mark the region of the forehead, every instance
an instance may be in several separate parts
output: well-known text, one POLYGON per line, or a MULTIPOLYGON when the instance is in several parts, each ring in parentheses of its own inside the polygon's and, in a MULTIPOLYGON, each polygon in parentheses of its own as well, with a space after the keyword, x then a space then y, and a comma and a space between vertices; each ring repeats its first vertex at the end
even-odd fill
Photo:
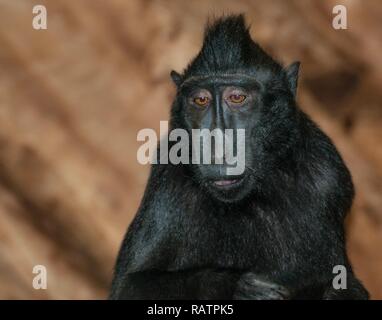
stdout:
POLYGON ((204 88, 211 88, 232 86, 237 87, 241 87, 245 89, 254 89, 259 88, 260 84, 254 77, 247 74, 242 74, 238 73, 230 74, 226 73, 228 74, 210 75, 192 76, 188 78, 182 83, 181 88, 187 90, 187 89, 204 88))

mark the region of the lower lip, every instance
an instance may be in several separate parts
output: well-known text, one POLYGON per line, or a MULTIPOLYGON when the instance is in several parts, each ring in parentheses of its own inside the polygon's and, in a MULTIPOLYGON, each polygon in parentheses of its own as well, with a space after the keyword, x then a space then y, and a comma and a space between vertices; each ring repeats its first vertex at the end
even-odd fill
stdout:
POLYGON ((233 186, 237 184, 241 181, 240 179, 237 179, 233 180, 224 180, 214 181, 213 184, 218 187, 228 187, 233 186))

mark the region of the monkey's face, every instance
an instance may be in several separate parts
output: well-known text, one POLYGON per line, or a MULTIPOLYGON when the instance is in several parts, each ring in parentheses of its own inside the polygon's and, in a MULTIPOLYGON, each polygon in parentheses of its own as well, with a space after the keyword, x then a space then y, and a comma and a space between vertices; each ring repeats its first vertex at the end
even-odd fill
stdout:
POLYGON ((189 132, 192 143, 192 155, 193 162, 190 166, 193 174, 202 187, 218 200, 225 202, 237 202, 247 197, 255 188, 257 183, 269 174, 280 150, 286 146, 269 146, 270 143, 278 143, 277 138, 282 144, 285 139, 280 140, 280 136, 288 135, 286 126, 280 125, 288 119, 288 102, 282 108, 279 101, 283 91, 267 88, 265 84, 245 74, 225 74, 216 76, 192 77, 184 82, 178 93, 178 100, 179 109, 175 112, 182 120, 182 126, 189 132), (204 156, 205 150, 210 156, 210 164, 204 156), (199 129, 200 135, 193 135, 199 129), (200 159, 200 163, 195 164, 196 159, 200 159))
POLYGON ((189 165, 195 181, 215 198, 224 202, 237 202, 256 192, 264 192, 266 186, 277 182, 277 173, 284 174, 283 168, 288 165, 288 152, 292 151, 291 145, 298 140, 298 112, 295 106, 294 97, 297 86, 299 63, 292 64, 288 68, 284 68, 265 52, 251 37, 242 16, 238 18, 229 18, 208 28, 200 51, 181 75, 174 71, 170 74, 177 87, 177 97, 172 109, 171 128, 182 128, 188 131, 192 145, 192 157, 198 159, 203 151, 207 149, 211 157, 211 165, 203 161, 189 165), (233 138, 230 152, 231 158, 227 155, 226 139, 217 154, 214 140, 201 151, 201 142, 191 134, 193 129, 207 130, 212 133, 217 131, 224 133, 228 130, 233 130, 233 138), (238 133, 244 129, 244 138, 238 133), (233 154, 237 163, 231 162, 233 154), (228 170, 236 166, 236 170, 228 170), (199 148, 195 147, 195 141, 199 148))

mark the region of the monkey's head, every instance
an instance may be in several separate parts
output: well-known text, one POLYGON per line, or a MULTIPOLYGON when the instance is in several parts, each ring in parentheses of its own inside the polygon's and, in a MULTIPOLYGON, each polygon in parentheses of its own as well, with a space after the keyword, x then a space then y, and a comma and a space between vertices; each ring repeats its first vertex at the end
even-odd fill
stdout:
MULTIPOLYGON (((191 173, 199 184, 216 199, 227 203, 238 202, 246 198, 253 192, 260 191, 274 170, 280 170, 287 162, 298 133, 298 114, 295 101, 299 63, 295 63, 285 69, 261 49, 259 45, 252 40, 242 15, 224 17, 207 27, 202 49, 182 74, 172 71, 171 76, 177 87, 177 95, 172 108, 171 129, 182 128, 189 132, 192 141, 196 138, 191 135, 192 129, 207 129, 211 131, 217 129, 224 133, 226 129, 233 129, 233 154, 243 159, 243 169, 229 175, 228 168, 233 168, 232 162, 228 163, 226 156, 219 158, 224 160, 218 164, 214 161, 215 143, 213 138, 211 145, 212 149, 211 156, 212 164, 205 164, 202 159, 200 164, 190 164, 191 173), (238 138, 239 129, 245 129, 245 138, 242 144, 238 138)), ((195 156, 195 149, 190 147, 191 153, 195 156)))

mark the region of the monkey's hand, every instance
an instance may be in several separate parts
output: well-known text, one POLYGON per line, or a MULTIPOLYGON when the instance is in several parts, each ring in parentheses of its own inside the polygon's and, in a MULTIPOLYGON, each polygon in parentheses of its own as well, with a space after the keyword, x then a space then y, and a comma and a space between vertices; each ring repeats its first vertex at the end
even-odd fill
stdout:
POLYGON ((239 278, 233 298, 235 300, 286 300, 290 298, 290 294, 286 288, 282 286, 272 282, 251 272, 245 273, 239 278))

